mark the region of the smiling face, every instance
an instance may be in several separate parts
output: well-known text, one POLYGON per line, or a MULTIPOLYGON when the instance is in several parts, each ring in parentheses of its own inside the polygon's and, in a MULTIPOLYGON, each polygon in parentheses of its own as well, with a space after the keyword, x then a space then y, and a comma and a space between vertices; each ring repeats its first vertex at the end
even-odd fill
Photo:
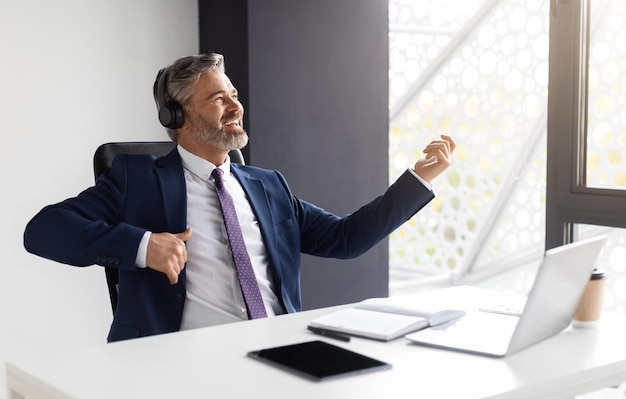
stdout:
POLYGON ((193 93, 188 102, 184 105, 185 113, 185 123, 179 130, 179 143, 189 151, 203 157, 207 153, 226 153, 230 150, 243 148, 248 143, 248 137, 243 127, 243 119, 244 109, 239 101, 237 91, 225 74, 218 71, 212 71, 201 74, 193 89, 193 93))

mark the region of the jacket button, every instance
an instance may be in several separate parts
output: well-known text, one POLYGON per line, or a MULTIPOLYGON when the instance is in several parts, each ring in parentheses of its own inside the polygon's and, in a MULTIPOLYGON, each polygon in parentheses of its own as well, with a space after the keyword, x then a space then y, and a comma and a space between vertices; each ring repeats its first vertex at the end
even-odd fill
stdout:
POLYGON ((177 294, 176 297, 176 301, 179 303, 183 302, 185 298, 184 299, 184 295, 180 294, 177 294))

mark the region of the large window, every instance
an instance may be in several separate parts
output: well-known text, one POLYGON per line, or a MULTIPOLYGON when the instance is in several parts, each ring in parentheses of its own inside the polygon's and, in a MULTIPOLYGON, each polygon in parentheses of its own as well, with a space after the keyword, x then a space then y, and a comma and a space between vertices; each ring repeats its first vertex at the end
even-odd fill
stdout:
POLYGON ((432 204, 390 237, 390 291, 392 295, 437 285, 466 283, 526 293, 546 247, 552 247, 587 236, 604 233, 610 237, 597 265, 610 270, 607 308, 625 311, 626 297, 626 201, 626 51, 626 0, 613 1, 475 0, 452 1, 418 0, 390 0, 390 176, 392 180, 421 155, 422 146, 440 133, 452 134, 458 144, 453 167, 434 184, 437 197, 432 204))
POLYGON ((546 246, 552 247, 591 235, 605 233, 610 237, 597 265, 609 269, 610 275, 606 307, 625 312, 626 292, 626 267, 623 260, 626 253, 626 194, 624 180, 626 165, 626 103, 624 92, 626 85, 626 51, 623 40, 626 36, 626 5, 624 0, 606 1, 581 0, 572 2, 554 1, 551 9, 550 84, 548 142, 546 246))
POLYGON ((545 144, 548 73, 549 21, 549 5, 543 0, 496 1, 492 0, 457 1, 413 0, 392 0, 390 6, 390 178, 394 178, 419 157, 425 144, 440 133, 452 134, 458 144, 453 167, 435 182, 436 200, 390 237, 390 290, 392 294, 418 289, 425 283, 484 281, 496 276, 497 284, 516 285, 525 272, 516 267, 538 261, 542 254, 545 226, 545 144), (502 272, 514 268, 512 274, 502 272))

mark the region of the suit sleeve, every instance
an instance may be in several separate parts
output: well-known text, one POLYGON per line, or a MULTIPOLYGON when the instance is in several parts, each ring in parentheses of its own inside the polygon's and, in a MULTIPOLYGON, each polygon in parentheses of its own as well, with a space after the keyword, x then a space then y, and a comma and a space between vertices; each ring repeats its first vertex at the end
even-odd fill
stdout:
POLYGON ((299 216, 302 248, 302 252, 318 256, 340 258, 353 258, 362 254, 371 248, 408 220, 433 199, 435 195, 406 170, 385 193, 354 212, 342 218, 304 201, 299 201, 297 212, 299 216))
POLYGON ((84 191, 77 196, 44 208, 27 224, 24 234, 24 246, 28 252, 59 262, 76 266, 87 266, 95 264, 129 270, 134 269, 137 250, 142 237, 146 230, 119 221, 119 216, 124 203, 127 180, 126 158, 118 156, 115 160, 109 173, 98 179, 96 185, 84 191))

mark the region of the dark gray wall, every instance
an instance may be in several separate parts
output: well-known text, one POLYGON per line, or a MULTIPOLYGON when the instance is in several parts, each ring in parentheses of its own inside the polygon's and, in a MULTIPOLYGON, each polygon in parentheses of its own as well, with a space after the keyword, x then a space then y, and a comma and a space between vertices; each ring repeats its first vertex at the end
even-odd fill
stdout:
MULTIPOLYGON (((247 156, 250 164, 280 170, 288 180, 293 191, 299 197, 340 215, 353 211, 384 191, 388 184, 388 11, 386 0, 236 0, 225 9, 220 1, 200 1, 201 51, 213 50, 225 53, 228 74, 242 93, 246 93, 247 129, 251 138, 247 156), (220 32, 218 19, 233 29, 233 24, 244 24, 236 32, 246 32, 247 40, 225 38, 220 32), (235 65, 229 54, 235 52, 246 52, 247 66, 235 65), (242 91, 242 82, 248 86, 242 91)), ((355 260, 321 259, 303 255, 302 267, 303 303, 306 309, 354 301, 373 296, 386 296, 388 292, 388 247, 385 241, 355 260)))

